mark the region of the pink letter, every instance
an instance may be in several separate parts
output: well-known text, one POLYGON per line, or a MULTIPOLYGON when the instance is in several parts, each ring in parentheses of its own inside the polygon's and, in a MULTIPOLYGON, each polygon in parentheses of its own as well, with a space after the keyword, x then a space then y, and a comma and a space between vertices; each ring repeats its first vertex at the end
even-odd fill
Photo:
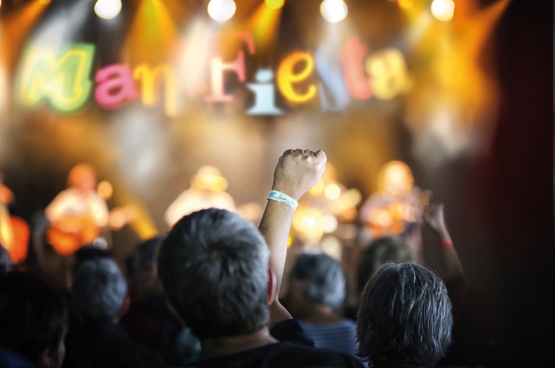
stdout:
POLYGON ((346 85, 349 92, 354 98, 362 100, 370 98, 373 93, 369 78, 364 75, 364 59, 368 53, 367 48, 361 44, 358 38, 354 37, 347 41, 341 50, 344 67, 344 73, 346 85))
POLYGON ((99 105, 107 109, 116 109, 122 106, 126 101, 137 97, 137 93, 132 73, 126 65, 118 64, 106 67, 98 71, 95 80, 98 85, 95 92, 96 99, 99 105))
POLYGON ((239 51, 236 60, 230 63, 223 63, 222 58, 216 58, 211 61, 211 88, 212 92, 211 95, 205 97, 205 102, 229 102, 233 101, 233 95, 226 95, 224 89, 224 71, 233 71, 237 74, 239 81, 244 82, 246 78, 245 67, 245 59, 243 51, 239 51))

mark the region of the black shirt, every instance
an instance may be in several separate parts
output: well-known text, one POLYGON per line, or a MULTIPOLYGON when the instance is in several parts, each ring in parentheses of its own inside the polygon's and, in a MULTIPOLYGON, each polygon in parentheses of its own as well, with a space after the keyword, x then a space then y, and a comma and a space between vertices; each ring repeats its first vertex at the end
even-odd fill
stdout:
POLYGON ((291 367, 364 367, 354 356, 327 349, 318 349, 311 347, 297 345, 290 343, 284 343, 280 342, 243 352, 205 360, 201 360, 190 364, 188 367, 218 367, 223 368, 246 367, 267 368, 274 367, 278 368, 291 367))

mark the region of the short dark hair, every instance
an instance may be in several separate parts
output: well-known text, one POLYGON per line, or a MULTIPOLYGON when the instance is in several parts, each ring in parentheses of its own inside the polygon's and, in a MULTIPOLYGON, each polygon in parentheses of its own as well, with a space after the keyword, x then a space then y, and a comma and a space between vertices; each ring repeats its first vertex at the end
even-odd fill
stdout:
POLYGON ((74 296, 75 304, 79 311, 89 318, 97 320, 110 320, 118 316, 124 302, 127 292, 127 284, 123 275, 117 265, 113 260, 106 258, 98 258, 87 261, 80 266, 77 271, 72 286, 72 291, 74 296))
POLYGON ((44 350, 56 354, 60 342, 63 338, 67 327, 67 313, 65 301, 60 294, 34 274, 27 272, 14 271, 0 277, 0 331, 0 346, 6 347, 23 355, 36 363, 44 350))
POLYGON ((291 279, 304 280, 308 280, 308 288, 303 296, 307 301, 331 306, 335 308, 339 307, 342 303, 346 294, 346 278, 339 262, 324 253, 302 253, 298 258, 291 272, 291 279))
POLYGON ((453 321, 451 310, 451 303, 445 285, 435 274, 424 267, 410 263, 389 263, 382 266, 370 280, 364 290, 358 315, 357 336, 359 343, 358 355, 370 362, 371 366, 379 367, 393 365, 401 361, 412 364, 427 365, 434 365, 444 354, 451 341, 451 333, 453 321))
POLYGON ((184 217, 176 223, 160 247, 158 258, 158 274, 168 298, 185 323, 200 340, 228 336, 234 336, 251 333, 267 325, 269 321, 269 311, 267 305, 268 272, 269 250, 263 237, 253 225, 236 214, 225 210, 211 208, 196 212, 184 217))
POLYGON ((362 292, 366 284, 379 267, 388 262, 411 262, 412 259, 409 247, 400 237, 386 236, 374 240, 366 247, 362 253, 357 275, 358 287, 358 291, 362 292))

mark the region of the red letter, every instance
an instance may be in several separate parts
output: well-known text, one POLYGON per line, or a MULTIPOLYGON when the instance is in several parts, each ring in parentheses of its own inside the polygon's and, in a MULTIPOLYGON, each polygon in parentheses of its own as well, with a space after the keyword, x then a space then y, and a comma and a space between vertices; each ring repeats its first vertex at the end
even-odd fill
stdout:
POLYGON ((364 59, 368 53, 367 48, 361 44, 358 38, 354 37, 345 44, 342 49, 342 56, 344 67, 344 75, 347 88, 352 97, 362 100, 370 98, 373 93, 369 78, 364 75, 364 59))

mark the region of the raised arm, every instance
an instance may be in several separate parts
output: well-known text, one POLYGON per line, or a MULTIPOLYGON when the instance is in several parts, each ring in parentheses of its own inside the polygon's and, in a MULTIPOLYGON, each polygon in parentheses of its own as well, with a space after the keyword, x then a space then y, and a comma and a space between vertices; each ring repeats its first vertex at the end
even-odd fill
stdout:
POLYGON ((437 204, 435 205, 430 205, 426 210, 424 214, 425 223, 439 236, 442 253, 445 274, 442 278, 448 289, 453 306, 454 313, 458 312, 460 306, 466 294, 466 290, 465 279, 462 265, 451 238, 444 220, 443 204, 437 204))
MULTIPOLYGON (((260 231, 265 238, 270 250, 270 269, 276 274, 276 297, 274 302, 270 307, 272 326, 291 317, 287 310, 280 304, 277 298, 281 285, 287 251, 287 241, 294 214, 294 209, 286 204, 269 199, 259 227, 260 231)), ((286 150, 279 160, 274 173, 273 190, 283 193, 297 201, 313 186, 319 181, 324 170, 327 159, 324 151, 297 150, 286 150)))

